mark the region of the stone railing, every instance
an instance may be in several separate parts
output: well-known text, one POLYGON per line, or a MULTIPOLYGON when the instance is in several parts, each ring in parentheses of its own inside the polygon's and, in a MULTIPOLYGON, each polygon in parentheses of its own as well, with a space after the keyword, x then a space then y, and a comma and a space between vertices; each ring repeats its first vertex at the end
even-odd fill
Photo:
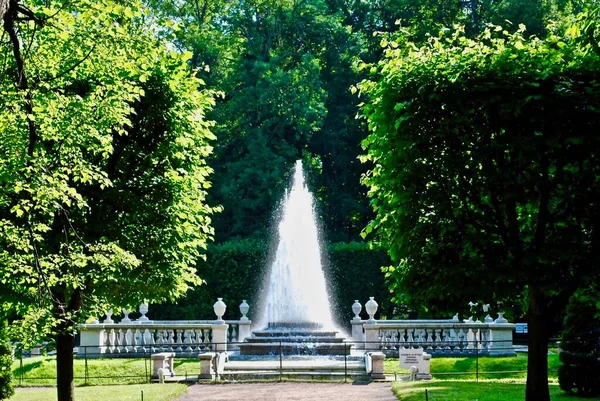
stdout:
POLYGON ((428 353, 434 355, 473 355, 477 354, 493 356, 510 356, 515 355, 512 339, 512 333, 516 325, 508 323, 501 312, 495 321, 488 314, 484 323, 470 319, 461 322, 456 314, 453 319, 441 320, 375 320, 374 315, 377 309, 377 305, 372 298, 365 306, 371 319, 365 321, 358 316, 363 307, 357 301, 353 306, 354 318, 351 322, 352 326, 352 340, 356 342, 358 347, 363 347, 368 351, 380 351, 390 356, 398 356, 399 350, 403 348, 422 348, 428 353))
POLYGON ((245 316, 249 308, 245 300, 240 306, 240 310, 243 316, 240 320, 223 320, 222 316, 225 311, 225 304, 219 299, 215 305, 216 320, 158 321, 149 320, 145 315, 148 311, 148 305, 140 305, 141 318, 133 321, 128 318, 129 311, 124 310, 124 318, 118 323, 112 320, 112 310, 107 312, 107 316, 102 323, 96 321, 89 324, 80 325, 78 329, 80 336, 79 355, 91 357, 133 357, 162 352, 172 352, 181 357, 191 356, 195 357, 201 352, 230 351, 236 348, 235 343, 243 341, 250 333, 251 321, 245 316))

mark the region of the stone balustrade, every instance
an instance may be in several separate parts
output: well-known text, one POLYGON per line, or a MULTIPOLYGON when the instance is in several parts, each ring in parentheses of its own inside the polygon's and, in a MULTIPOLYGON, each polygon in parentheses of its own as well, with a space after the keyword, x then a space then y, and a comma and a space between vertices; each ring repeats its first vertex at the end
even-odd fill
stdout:
POLYGON ((241 306, 243 317, 239 320, 223 320, 224 304, 219 300, 217 320, 156 321, 150 320, 145 315, 148 309, 148 305, 141 305, 140 310, 142 316, 134 321, 130 320, 127 310, 124 317, 119 323, 112 321, 112 311, 107 312, 107 316, 102 323, 96 321, 92 323, 79 325, 80 343, 79 352, 80 356, 95 357, 135 357, 150 354, 165 352, 175 353, 179 357, 196 357, 199 353, 229 351, 237 348, 236 343, 243 341, 250 333, 251 321, 245 316, 248 311, 248 305, 244 302, 241 306))
POLYGON ((380 351, 389 356, 397 357, 401 348, 423 348, 426 353, 434 355, 462 356, 479 354, 493 356, 514 356, 512 333, 516 325, 508 323, 501 312, 495 321, 488 315, 484 323, 470 320, 460 322, 457 315, 453 319, 427 320, 375 320, 373 317, 376 312, 376 304, 371 297, 371 307, 367 310, 370 316, 369 320, 362 320, 358 315, 361 310, 357 300, 353 306, 354 318, 351 322, 352 328, 352 340, 356 342, 358 348, 363 348, 370 352, 380 351))

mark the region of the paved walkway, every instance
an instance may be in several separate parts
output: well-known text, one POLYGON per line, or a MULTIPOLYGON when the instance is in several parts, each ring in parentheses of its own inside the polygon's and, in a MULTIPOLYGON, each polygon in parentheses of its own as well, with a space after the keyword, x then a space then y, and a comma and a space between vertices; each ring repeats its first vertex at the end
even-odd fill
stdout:
POLYGON ((188 394, 175 401, 231 401, 235 400, 248 401, 318 401, 325 400, 362 401, 398 401, 391 391, 391 384, 386 382, 365 384, 339 383, 284 382, 280 383, 239 383, 217 384, 204 384, 189 386, 188 394))

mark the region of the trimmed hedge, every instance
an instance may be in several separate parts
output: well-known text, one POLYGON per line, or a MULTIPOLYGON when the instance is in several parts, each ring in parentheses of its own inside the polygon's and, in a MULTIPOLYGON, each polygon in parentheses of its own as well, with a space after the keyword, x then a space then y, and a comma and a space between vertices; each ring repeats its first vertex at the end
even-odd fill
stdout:
POLYGON ((565 319, 565 328, 562 335, 560 359, 563 364, 559 369, 558 373, 560 387, 566 392, 580 396, 587 397, 600 396, 600 321, 596 318, 598 311, 593 294, 587 294, 581 291, 572 297, 567 308, 567 315, 565 319))
MULTIPOLYGON (((198 275, 205 280, 204 284, 190 291, 187 296, 176 303, 157 305, 151 305, 148 317, 157 320, 180 319, 211 319, 215 317, 212 307, 217 297, 221 297, 228 306, 224 319, 237 319, 241 316, 238 307, 244 298, 250 305, 249 318, 255 319, 264 280, 270 266, 269 253, 269 244, 260 240, 238 240, 208 247, 207 260, 198 264, 198 275)), ((339 324, 349 327, 348 321, 352 318, 351 306, 356 298, 363 306, 370 296, 374 296, 380 306, 379 315, 392 317, 393 308, 389 301, 390 297, 381 268, 391 263, 384 249, 371 247, 367 244, 354 242, 330 244, 324 257, 324 268, 330 287, 330 300, 339 324)), ((367 316, 363 307, 363 317, 367 316)))
POLYGON ((0 400, 7 399, 11 397, 14 393, 14 390, 12 380, 12 348, 7 339, 6 321, 0 325, 0 400))

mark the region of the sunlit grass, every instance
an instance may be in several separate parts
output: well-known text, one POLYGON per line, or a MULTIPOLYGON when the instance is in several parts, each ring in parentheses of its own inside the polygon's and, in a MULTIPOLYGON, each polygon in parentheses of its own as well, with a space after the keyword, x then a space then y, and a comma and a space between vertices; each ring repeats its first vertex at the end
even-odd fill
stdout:
MULTIPOLYGON (((512 383, 482 382, 477 383, 473 382, 446 380, 434 380, 427 382, 396 382, 393 386, 393 391, 400 401, 426 401, 425 390, 427 390, 428 401, 501 401, 524 400, 525 392, 525 385, 512 383)), ((550 392, 553 401, 573 401, 579 398, 563 393, 557 385, 550 385, 550 392)), ((588 398, 587 400, 594 401, 598 401, 598 398, 588 398)))
MULTIPOLYGON (((520 353, 513 357, 479 357, 478 360, 474 357, 435 357, 431 359, 431 373, 436 379, 443 380, 475 380, 477 376, 475 372, 479 371, 478 379, 483 380, 506 381, 522 381, 526 380, 527 361, 528 359, 527 354, 520 353)), ((385 373, 389 375, 397 374, 408 375, 408 370, 399 368, 399 363, 397 358, 387 358, 384 362, 384 367, 385 373)), ((557 355, 548 355, 549 381, 553 383, 557 382, 557 370, 561 363, 560 362, 557 355)))
MULTIPOLYGON (((188 388, 182 384, 145 384, 143 385, 100 386, 94 387, 79 387, 75 389, 75 393, 77 401, 139 401, 143 391, 143 401, 167 401, 172 400, 186 393, 188 388)), ((56 389, 37 389, 33 390, 21 389, 8 401, 57 401, 56 389)))
MULTIPOLYGON (((86 361, 82 359, 74 359, 74 367, 75 385, 79 386, 84 385, 130 384, 138 384, 147 383, 153 368, 151 360, 142 358, 134 359, 123 359, 117 358, 95 359, 89 358, 87 362, 87 382, 86 378, 86 361)), ((56 377, 56 357, 33 357, 23 359, 23 365, 21 369, 21 362, 17 359, 13 364, 13 382, 19 386, 50 386, 55 385, 56 377)), ((184 377, 187 373, 190 377, 199 374, 200 368, 199 359, 175 359, 175 373, 184 377)))

